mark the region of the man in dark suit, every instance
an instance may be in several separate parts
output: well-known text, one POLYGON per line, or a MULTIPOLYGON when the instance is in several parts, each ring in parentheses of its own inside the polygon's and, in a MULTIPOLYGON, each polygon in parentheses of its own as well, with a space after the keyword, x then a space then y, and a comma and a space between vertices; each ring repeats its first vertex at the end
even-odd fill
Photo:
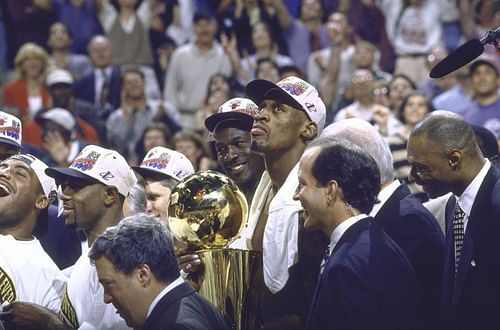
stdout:
POLYGON ((381 190, 378 196, 378 201, 369 214, 399 246, 405 253, 416 274, 419 291, 418 315, 416 329, 427 329, 435 327, 439 323, 441 298, 445 243, 443 234, 434 216, 410 192, 406 184, 394 179, 393 159, 388 144, 374 127, 362 119, 353 118, 337 122, 325 128, 322 137, 333 136, 339 138, 344 138, 355 144, 373 157, 378 166, 381 176, 381 190))
POLYGON ((299 200, 304 208, 305 230, 319 229, 330 238, 330 244, 326 253, 319 281, 308 316, 305 329, 405 329, 413 327, 415 319, 417 299, 417 286, 414 272, 403 252, 368 215, 376 200, 380 185, 380 174, 376 163, 367 153, 345 139, 335 139, 330 142, 312 145, 302 156, 299 167, 299 184, 294 197, 299 200))
POLYGON ((122 318, 126 321, 127 325, 136 329, 150 330, 173 329, 207 329, 220 330, 229 329, 220 313, 181 278, 173 248, 171 237, 164 224, 155 217, 144 214, 138 214, 122 220, 117 226, 111 227, 96 238, 89 253, 89 257, 96 267, 98 277, 104 288, 104 302, 113 304, 122 318))
POLYGON ((408 159, 412 167, 410 176, 433 198, 449 192, 453 193, 446 206, 446 244, 443 283, 443 328, 458 329, 500 329, 500 250, 498 246, 500 239, 500 174, 482 154, 476 142, 472 128, 458 115, 445 111, 436 111, 429 115, 413 129, 408 142, 408 159))
POLYGON ((95 105, 99 110, 99 114, 106 119, 110 112, 120 107, 121 75, 119 66, 112 65, 112 48, 109 40, 106 36, 99 35, 91 39, 88 46, 88 52, 92 61, 94 68, 93 72, 85 75, 75 82, 73 90, 75 98, 83 100, 95 105))

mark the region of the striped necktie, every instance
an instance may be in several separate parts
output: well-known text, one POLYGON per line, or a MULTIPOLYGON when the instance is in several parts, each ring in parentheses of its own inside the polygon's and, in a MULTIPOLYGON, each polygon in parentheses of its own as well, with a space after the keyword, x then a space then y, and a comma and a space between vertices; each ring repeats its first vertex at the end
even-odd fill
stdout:
POLYGON ((320 266, 320 274, 322 274, 326 264, 330 256, 330 246, 329 244, 326 248, 325 253, 320 266))
POLYGON ((457 202, 456 204, 454 217, 453 220, 453 233, 455 252, 455 274, 457 273, 464 237, 464 220, 465 214, 463 210, 462 210, 457 202))

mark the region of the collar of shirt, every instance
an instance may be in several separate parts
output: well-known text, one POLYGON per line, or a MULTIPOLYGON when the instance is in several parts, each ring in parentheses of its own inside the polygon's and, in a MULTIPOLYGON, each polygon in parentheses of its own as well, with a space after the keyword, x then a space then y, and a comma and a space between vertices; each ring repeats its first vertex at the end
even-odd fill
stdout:
POLYGON ((334 250, 335 246, 343 235, 349 228, 360 220, 368 217, 367 216, 366 214, 359 214, 359 215, 349 218, 344 221, 335 228, 330 237, 330 243, 329 248, 330 256, 333 250, 334 250))
POLYGON ((375 217, 379 211, 387 201, 401 184, 398 180, 394 180, 392 183, 385 187, 379 192, 378 197, 379 202, 375 204, 374 205, 371 212, 369 214, 370 216, 375 217))
POLYGON ((455 196, 460 207, 466 215, 464 219, 464 233, 467 226, 468 221, 475 198, 479 190, 482 183, 486 177, 487 173, 491 166, 489 160, 485 159, 483 167, 481 169, 472 181, 458 198, 455 196))
POLYGON ((151 303, 148 309, 147 315, 146 318, 148 318, 154 308, 158 303, 167 293, 171 291, 178 286, 184 283, 182 276, 179 276, 177 279, 172 282, 159 293, 156 297, 151 303))

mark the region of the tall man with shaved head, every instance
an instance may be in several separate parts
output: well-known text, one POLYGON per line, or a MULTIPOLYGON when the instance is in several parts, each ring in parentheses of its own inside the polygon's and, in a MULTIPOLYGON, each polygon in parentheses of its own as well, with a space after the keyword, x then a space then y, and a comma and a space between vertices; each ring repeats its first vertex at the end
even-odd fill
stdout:
POLYGON ((497 245, 500 240, 500 174, 482 154, 471 127, 459 116, 447 111, 436 111, 429 115, 413 129, 408 142, 408 157, 411 167, 410 177, 416 181, 433 198, 449 192, 453 193, 446 206, 446 244, 443 288, 444 328, 455 329, 498 329, 500 325, 499 311, 500 307, 500 250, 497 245))

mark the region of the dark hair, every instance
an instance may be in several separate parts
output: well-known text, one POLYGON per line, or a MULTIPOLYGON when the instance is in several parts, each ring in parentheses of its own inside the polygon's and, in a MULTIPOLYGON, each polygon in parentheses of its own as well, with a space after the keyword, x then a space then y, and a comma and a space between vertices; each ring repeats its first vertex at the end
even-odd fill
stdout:
POLYGON ((270 58, 265 57, 267 58, 262 58, 258 59, 256 63, 255 74, 257 76, 260 69, 261 65, 265 63, 270 63, 277 71, 279 75, 279 68, 276 62, 270 58))
POLYGON ((156 278, 161 282, 170 283, 179 277, 179 268, 175 254, 171 236, 166 227, 161 221, 154 217, 145 213, 141 213, 126 218, 120 221, 118 225, 108 228, 96 238, 90 250, 88 255, 92 263, 101 257, 106 257, 113 265, 116 270, 124 274, 129 275, 140 265, 147 264, 156 278))
POLYGON ((396 79, 401 78, 405 80, 409 83, 413 90, 416 90, 417 88, 417 87, 414 81, 408 76, 404 74, 396 74, 392 76, 392 78, 389 83, 389 94, 387 95, 390 95, 390 92, 392 85, 396 79))
POLYGON ((422 96, 425 100, 426 105, 427 109, 427 113, 429 113, 435 110, 434 106, 432 103, 422 91, 417 90, 413 91, 409 94, 409 95, 405 97, 401 104, 401 105, 398 110, 397 117, 404 125, 406 121, 404 117, 404 110, 410 98, 416 96, 422 96))
POLYGON ((147 133, 153 130, 157 130, 161 132, 166 143, 166 147, 170 147, 171 143, 170 141, 172 136, 172 133, 170 129, 164 124, 160 122, 153 122, 146 126, 140 139, 137 143, 135 149, 136 153, 140 159, 144 158, 146 151, 144 148, 144 140, 147 133))
POLYGON ((145 80, 145 76, 141 69, 138 66, 134 65, 126 65, 121 71, 121 77, 122 83, 123 85, 123 81, 126 74, 131 73, 137 74, 141 77, 144 82, 145 80))
POLYGON ((376 162, 372 157, 357 146, 345 140, 332 142, 321 147, 321 149, 317 157, 312 164, 312 174, 320 186, 325 186, 330 180, 335 180, 343 191, 343 201, 361 212, 368 214, 376 201, 378 193, 380 189, 380 173, 376 162))

